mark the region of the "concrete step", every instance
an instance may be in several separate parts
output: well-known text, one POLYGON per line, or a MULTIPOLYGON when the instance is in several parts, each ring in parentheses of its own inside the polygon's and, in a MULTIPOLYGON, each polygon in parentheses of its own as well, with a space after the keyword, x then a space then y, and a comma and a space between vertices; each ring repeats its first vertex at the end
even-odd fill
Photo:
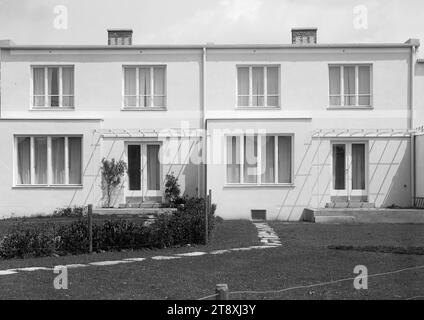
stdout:
POLYGON ((375 208, 375 204, 373 203, 358 201, 349 201, 345 202, 332 202, 326 203, 325 208, 375 208))
POLYGON ((352 224, 357 223, 355 217, 351 216, 339 216, 333 215, 335 216, 317 216, 315 217, 315 221, 316 223, 333 224, 352 224))
POLYGON ((130 215, 152 215, 154 216, 160 214, 171 214, 177 210, 178 209, 172 208, 94 208, 93 211, 94 214, 104 214, 108 215, 117 214, 117 215, 121 214, 125 215, 129 214, 130 215))
POLYGON ((377 208, 326 208, 310 209, 305 209, 309 216, 313 213, 313 219, 308 219, 320 223, 333 223, 330 221, 343 221, 342 217, 346 217, 346 222, 351 221, 353 216, 354 221, 358 223, 424 223, 424 209, 399 209, 377 208))

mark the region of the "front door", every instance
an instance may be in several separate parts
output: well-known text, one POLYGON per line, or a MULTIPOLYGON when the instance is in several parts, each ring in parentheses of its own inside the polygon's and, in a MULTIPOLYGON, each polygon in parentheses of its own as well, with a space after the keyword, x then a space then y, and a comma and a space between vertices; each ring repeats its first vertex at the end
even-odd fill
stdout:
POLYGON ((366 142, 332 142, 332 189, 331 196, 341 200, 346 200, 359 199, 363 200, 367 198, 368 180, 368 151, 366 142))
POLYGON ((126 194, 127 197, 139 197, 143 200, 153 198, 157 199, 162 196, 161 167, 159 157, 160 143, 127 143, 128 180, 126 194))

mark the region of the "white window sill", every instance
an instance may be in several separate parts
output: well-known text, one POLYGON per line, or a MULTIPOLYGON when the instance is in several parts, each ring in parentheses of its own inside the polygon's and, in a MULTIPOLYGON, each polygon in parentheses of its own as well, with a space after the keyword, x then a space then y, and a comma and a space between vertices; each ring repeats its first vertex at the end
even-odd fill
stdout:
POLYGON ((279 106, 236 106, 235 109, 238 110, 279 110, 282 108, 279 106))
POLYGON ((328 105, 327 110, 372 110, 375 108, 372 106, 329 106, 328 105))
POLYGON ((224 188, 291 188, 295 187, 294 183, 271 183, 265 184, 267 183, 262 184, 250 183, 245 183, 241 184, 241 183, 236 184, 238 183, 230 184, 228 183, 224 185, 224 188))
POLYGON ((73 107, 30 107, 30 111, 72 111, 76 109, 73 107))
POLYGON ((121 107, 121 111, 167 111, 167 107, 121 107))
POLYGON ((28 184, 24 185, 15 185, 11 188, 16 189, 82 189, 83 187, 83 185, 79 184, 74 185, 68 184, 70 185, 37 185, 28 184))

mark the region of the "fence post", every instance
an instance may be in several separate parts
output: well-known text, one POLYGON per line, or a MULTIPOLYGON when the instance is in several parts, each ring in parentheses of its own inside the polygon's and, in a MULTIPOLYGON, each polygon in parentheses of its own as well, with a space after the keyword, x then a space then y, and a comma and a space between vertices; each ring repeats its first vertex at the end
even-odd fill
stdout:
POLYGON ((205 246, 208 242, 208 225, 209 207, 209 195, 206 194, 205 203, 205 246))
POLYGON ((89 244, 89 253, 92 253, 93 251, 93 246, 92 223, 92 204, 88 204, 88 226, 89 244))
POLYGON ((228 300, 229 293, 228 290, 228 285, 226 284, 217 284, 216 287, 216 300, 228 300))

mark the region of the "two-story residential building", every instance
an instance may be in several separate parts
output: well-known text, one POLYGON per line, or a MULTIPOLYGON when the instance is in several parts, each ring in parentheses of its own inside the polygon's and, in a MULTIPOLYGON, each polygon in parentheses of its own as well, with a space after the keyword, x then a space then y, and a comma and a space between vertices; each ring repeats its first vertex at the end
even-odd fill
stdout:
POLYGON ((266 210, 266 219, 300 220, 305 208, 338 204, 385 207, 393 205, 407 207, 412 205, 415 192, 415 163, 413 139, 415 53, 420 44, 416 39, 398 44, 317 44, 316 29, 293 29, 293 43, 286 45, 132 45, 130 30, 110 30, 107 46, 29 46, 4 43, 0 46, 1 89, 0 138, 2 149, 0 156, 2 183, 0 187, 0 215, 47 213, 60 206, 93 203, 98 207, 104 203, 99 169, 101 158, 123 159, 129 166, 123 183, 114 196, 114 207, 127 202, 162 201, 165 175, 172 172, 178 178, 184 192, 189 195, 203 195, 209 188, 218 207, 217 214, 225 218, 251 219, 252 210, 266 210))

